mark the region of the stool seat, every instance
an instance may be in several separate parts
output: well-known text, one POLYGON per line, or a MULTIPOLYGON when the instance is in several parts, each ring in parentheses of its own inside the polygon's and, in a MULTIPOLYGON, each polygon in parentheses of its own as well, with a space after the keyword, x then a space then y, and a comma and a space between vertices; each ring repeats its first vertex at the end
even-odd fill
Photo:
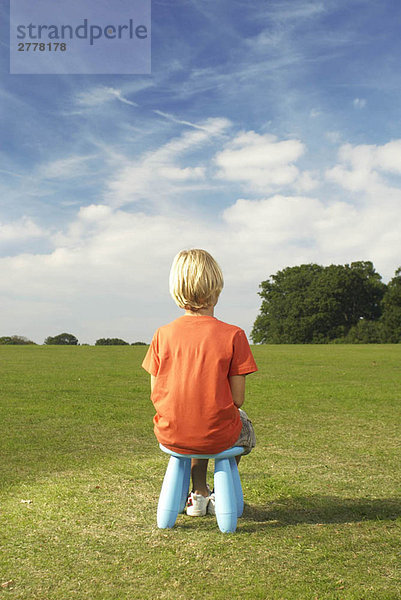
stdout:
POLYGON ((235 446, 217 454, 183 454, 175 452, 159 444, 161 450, 171 456, 166 470, 160 495, 157 512, 157 523, 159 528, 170 528, 174 526, 178 513, 184 510, 188 494, 190 481, 191 463, 191 458, 204 459, 214 459, 215 463, 214 474, 215 502, 216 519, 220 530, 225 533, 235 532, 237 524, 237 518, 243 513, 243 493, 235 457, 240 455, 245 451, 241 446, 235 446))
POLYGON ((229 458, 243 454, 244 448, 239 446, 234 446, 217 454, 184 454, 175 452, 159 443, 160 449, 164 452, 177 457, 182 458, 208 459, 225 458, 229 458))

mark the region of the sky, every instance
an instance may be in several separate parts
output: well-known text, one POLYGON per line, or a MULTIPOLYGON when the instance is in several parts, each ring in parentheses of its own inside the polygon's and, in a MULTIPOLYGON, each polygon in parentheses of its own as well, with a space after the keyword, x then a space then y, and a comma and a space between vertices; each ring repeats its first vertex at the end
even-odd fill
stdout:
POLYGON ((8 0, 1 0, 0 88, 0 335, 23 335, 38 343, 61 332, 72 333, 84 344, 102 337, 120 337, 127 341, 150 341, 156 328, 182 314, 168 294, 168 274, 173 257, 180 249, 197 247, 209 250, 223 268, 225 286, 214 315, 243 328, 249 336, 260 306, 259 284, 281 269, 305 263, 342 264, 369 259, 387 283, 401 263, 401 4, 395 0, 152 0, 152 72, 148 75, 9 75, 8 0))

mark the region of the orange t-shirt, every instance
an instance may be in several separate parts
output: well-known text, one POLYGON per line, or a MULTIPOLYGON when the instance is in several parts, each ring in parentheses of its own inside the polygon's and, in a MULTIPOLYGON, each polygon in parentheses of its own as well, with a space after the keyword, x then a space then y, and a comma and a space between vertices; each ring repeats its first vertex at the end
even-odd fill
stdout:
POLYGON ((156 377, 154 388, 151 396, 156 412, 154 419, 154 431, 159 442, 174 451, 181 453, 207 453, 214 454, 231 447, 236 441, 241 430, 241 422, 238 409, 233 402, 228 377, 234 375, 244 375, 258 371, 244 331, 238 327, 227 324, 211 316, 198 316, 184 315, 157 330, 142 364, 143 368, 156 377))

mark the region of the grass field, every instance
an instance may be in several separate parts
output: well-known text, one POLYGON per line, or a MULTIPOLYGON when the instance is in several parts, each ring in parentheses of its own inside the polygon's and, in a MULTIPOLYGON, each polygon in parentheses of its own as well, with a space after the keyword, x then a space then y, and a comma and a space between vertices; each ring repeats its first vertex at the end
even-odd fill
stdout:
POLYGON ((157 530, 155 519, 158 496, 167 461, 153 435, 148 375, 139 367, 146 347, 0 347, 1 472, 0 529, 0 597, 25 600, 226 599, 234 600, 283 599, 401 599, 401 424, 401 346, 329 346, 257 346, 254 352, 260 371, 248 378, 245 408, 255 425, 258 447, 240 463, 246 507, 235 534, 221 535, 213 517, 194 519, 180 514, 173 530, 157 530))

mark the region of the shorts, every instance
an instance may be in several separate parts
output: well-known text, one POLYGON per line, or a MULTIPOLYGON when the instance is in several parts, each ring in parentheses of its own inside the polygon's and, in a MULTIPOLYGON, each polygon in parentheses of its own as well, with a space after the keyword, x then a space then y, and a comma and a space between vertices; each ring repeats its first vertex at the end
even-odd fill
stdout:
POLYGON ((240 433, 239 437, 233 446, 242 446, 244 449, 243 455, 249 454, 256 444, 256 438, 254 429, 252 423, 243 409, 239 409, 240 416, 242 424, 242 429, 240 433))

